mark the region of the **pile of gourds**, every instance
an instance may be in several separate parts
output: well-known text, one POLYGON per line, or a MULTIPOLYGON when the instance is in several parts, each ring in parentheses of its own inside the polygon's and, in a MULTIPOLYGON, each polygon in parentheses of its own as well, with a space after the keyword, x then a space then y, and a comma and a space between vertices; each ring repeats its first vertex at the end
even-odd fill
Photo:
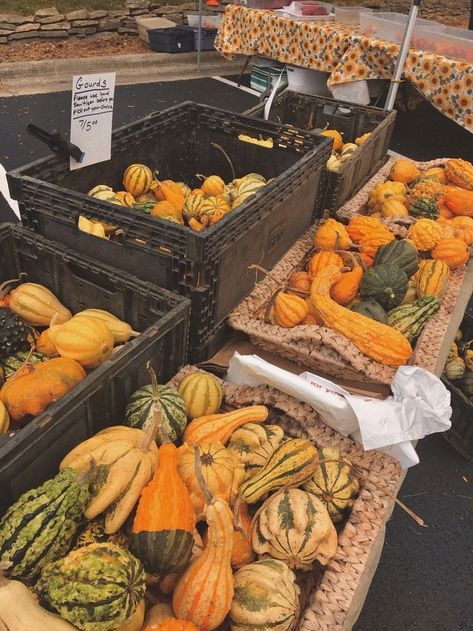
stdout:
POLYGON ((343 132, 333 129, 327 129, 320 132, 323 135, 332 139, 332 150, 330 158, 327 162, 326 167, 329 171, 338 172, 343 165, 351 158, 353 157, 359 148, 370 136, 372 132, 368 132, 355 139, 354 142, 344 142, 343 136, 343 132))
MULTIPOLYGON (((196 178, 201 182, 197 188, 191 189, 186 183, 169 180, 160 181, 148 166, 141 164, 131 164, 125 171, 123 177, 123 191, 115 192, 109 185, 99 184, 89 191, 88 195, 96 199, 119 205, 182 225, 186 225, 194 231, 200 232, 213 225, 269 183, 263 176, 257 173, 251 173, 227 183, 218 175, 203 176, 197 173, 196 178)), ((82 231, 106 239, 117 228, 80 216, 79 227, 82 231)))
POLYGON ((62 461, 58 475, 20 497, 0 519, 0 559, 11 580, 0 579, 0 605, 3 623, 12 631, 79 629, 85 631, 213 631, 228 617, 233 630, 290 631, 300 614, 300 589, 295 576, 311 570, 316 562, 326 565, 337 551, 338 535, 360 491, 354 467, 335 449, 318 447, 307 439, 287 437, 279 425, 268 423, 269 410, 261 404, 221 412, 222 392, 219 382, 206 372, 189 373, 177 387, 159 386, 151 370, 151 384, 140 389, 131 399, 125 414, 125 424, 105 429, 74 448, 62 461), (20 597, 13 607, 1 608, 2 597, 20 597))
POLYGON ((0 434, 15 429, 42 412, 53 402, 65 395, 86 376, 86 372, 95 368, 111 357, 115 347, 123 344, 137 334, 128 323, 122 321, 110 313, 99 309, 87 309, 73 315, 48 288, 36 283, 25 282, 11 290, 12 281, 7 281, 0 289, 1 300, 0 305, 0 434))
POLYGON ((464 340, 462 329, 459 329, 455 335, 455 339, 451 346, 444 369, 444 373, 445 377, 461 390, 466 397, 473 401, 473 340, 464 340))

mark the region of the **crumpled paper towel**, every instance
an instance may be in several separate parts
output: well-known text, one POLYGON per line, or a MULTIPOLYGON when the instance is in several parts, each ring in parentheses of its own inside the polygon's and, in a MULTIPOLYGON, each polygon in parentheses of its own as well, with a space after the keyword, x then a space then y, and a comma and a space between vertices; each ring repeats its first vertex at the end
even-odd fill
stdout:
POLYGON ((397 371, 391 384, 392 396, 383 400, 351 394, 336 384, 319 376, 306 372, 298 376, 275 366, 255 355, 242 355, 235 353, 229 364, 227 380, 237 384, 256 385, 268 385, 309 404, 320 414, 328 425, 342 434, 360 442, 365 450, 379 449, 398 459, 404 469, 419 463, 419 459, 411 442, 432 433, 445 431, 451 427, 450 394, 439 378, 424 369, 412 366, 401 366, 397 371))

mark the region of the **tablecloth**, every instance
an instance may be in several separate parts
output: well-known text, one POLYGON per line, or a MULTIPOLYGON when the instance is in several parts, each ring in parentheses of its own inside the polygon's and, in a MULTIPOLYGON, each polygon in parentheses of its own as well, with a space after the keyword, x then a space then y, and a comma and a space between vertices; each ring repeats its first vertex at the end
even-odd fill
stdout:
MULTIPOLYGON (((330 22, 301 21, 281 17, 271 11, 255 10, 233 5, 226 7, 215 42, 216 49, 225 56, 240 54, 249 56, 260 55, 286 63, 330 73, 328 81, 329 86, 362 79, 389 79, 392 75, 396 58, 399 52, 399 45, 360 34, 354 27, 330 22)), ((404 77, 435 107, 445 115, 473 133, 473 65, 428 52, 411 49, 406 60, 404 77)))

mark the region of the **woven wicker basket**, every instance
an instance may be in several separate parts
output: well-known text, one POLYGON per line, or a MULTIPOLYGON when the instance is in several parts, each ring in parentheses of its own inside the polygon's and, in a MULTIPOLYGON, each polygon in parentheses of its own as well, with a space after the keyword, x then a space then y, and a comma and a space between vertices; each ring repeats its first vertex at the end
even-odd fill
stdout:
MULTIPOLYGON (((310 438, 320 447, 335 447, 354 465, 360 468, 360 494, 354 505, 353 510, 339 537, 337 554, 325 568, 323 572, 301 573, 302 577, 313 586, 310 592, 301 604, 301 614, 297 627, 299 631, 345 631, 350 629, 359 611, 359 591, 365 591, 364 576, 368 563, 372 562, 372 549, 379 536, 384 534, 384 526, 393 509, 392 497, 396 496, 402 480, 401 469, 398 462, 388 456, 376 451, 364 452, 360 444, 342 436, 327 426, 313 408, 273 388, 261 386, 255 387, 239 386, 219 380, 223 390, 225 403, 233 407, 255 404, 263 404, 281 411, 281 417, 270 421, 279 423, 289 435, 310 438), (348 617, 352 621, 347 624, 348 617)), ((171 381, 176 386, 186 374, 197 369, 187 366, 171 381)))
MULTIPOLYGON (((332 377, 362 382, 390 384, 396 370, 375 361, 362 354, 345 336, 330 329, 315 325, 303 326, 287 329, 266 323, 255 316, 268 302, 280 283, 285 284, 293 272, 301 268, 313 243, 314 228, 310 228, 296 243, 272 270, 271 275, 256 285, 252 293, 230 314, 228 322, 232 328, 245 332, 256 346, 332 377)), ((441 347, 466 274, 466 268, 452 270, 447 288, 438 313, 428 321, 417 341, 414 351, 409 363, 434 372, 441 347)), ((391 159, 351 201, 340 209, 338 218, 347 222, 354 214, 363 212, 370 192, 376 184, 386 180, 393 162, 391 159)), ((410 218, 384 219, 390 230, 401 237, 406 236, 410 218)), ((446 160, 437 160, 427 163, 416 163, 423 169, 441 164, 446 160)))

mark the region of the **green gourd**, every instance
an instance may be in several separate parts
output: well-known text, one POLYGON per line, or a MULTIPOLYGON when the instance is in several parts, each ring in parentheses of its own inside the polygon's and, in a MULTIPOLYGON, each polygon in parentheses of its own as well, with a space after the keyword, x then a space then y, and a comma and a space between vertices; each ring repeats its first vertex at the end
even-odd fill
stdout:
POLYGON ((418 253, 415 247, 407 241, 394 239, 388 243, 379 247, 374 259, 373 266, 377 266, 383 264, 390 264, 395 265, 405 273, 408 278, 415 274, 419 267, 418 253))
POLYGON ((440 214, 439 206, 435 199, 419 198, 412 202, 409 207, 409 215, 419 218, 423 217, 434 220, 438 218, 440 214))
POLYGON ((401 303, 408 289, 408 279, 406 274, 394 264, 380 264, 365 271, 362 278, 360 286, 360 295, 362 299, 373 298, 387 311, 396 307, 401 303))
POLYGON ((359 313, 365 316, 382 323, 385 324, 387 323, 387 315, 385 311, 377 301, 371 298, 355 303, 351 308, 352 311, 359 313))
POLYGON ((389 312, 388 317, 388 324, 400 332, 412 343, 417 338, 430 318, 438 312, 441 303, 437 297, 433 296, 424 296, 410 304, 402 305, 389 312))

